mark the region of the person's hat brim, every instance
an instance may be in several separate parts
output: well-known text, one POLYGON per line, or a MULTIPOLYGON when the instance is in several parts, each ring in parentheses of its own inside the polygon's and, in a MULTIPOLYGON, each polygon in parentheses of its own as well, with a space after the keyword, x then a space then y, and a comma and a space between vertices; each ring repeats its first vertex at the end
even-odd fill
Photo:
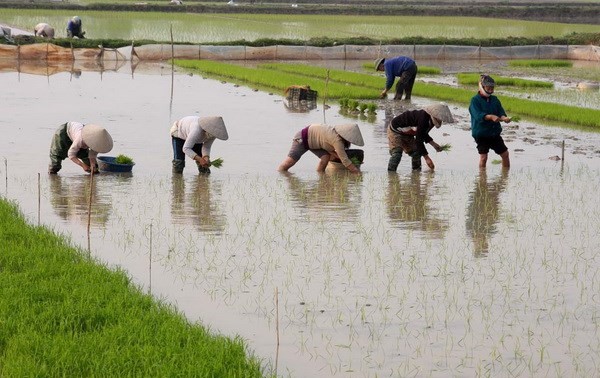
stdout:
POLYGON ((218 139, 223 140, 228 140, 228 133, 222 117, 216 116, 212 116, 210 117, 201 117, 199 120, 199 124, 202 129, 214 136, 218 139))
POLYGON ((84 143, 92 150, 101 153, 106 153, 112 150, 113 146, 113 140, 110 134, 102 127, 98 125, 92 124, 88 124, 83 126, 82 133, 82 138, 84 143))
POLYGON ((342 125, 337 125, 333 127, 336 132, 344 139, 349 142, 357 146, 364 146, 364 141, 361 132, 357 124, 344 124, 342 125))
POLYGON ((438 103, 440 104, 435 104, 424 107, 423 109, 431 116, 434 126, 440 128, 442 123, 454 123, 454 119, 452 114, 448 106, 445 104, 438 103))

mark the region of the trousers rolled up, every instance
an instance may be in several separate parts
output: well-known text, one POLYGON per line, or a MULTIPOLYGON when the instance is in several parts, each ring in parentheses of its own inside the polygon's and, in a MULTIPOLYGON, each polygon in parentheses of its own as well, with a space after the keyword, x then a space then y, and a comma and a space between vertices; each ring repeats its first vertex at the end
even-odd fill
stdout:
MULTIPOLYGON (((62 161, 68 157, 68 152, 73 142, 69 137, 67 131, 67 122, 59 127, 53 136, 51 143, 49 157, 50 157, 49 172, 52 173, 57 173, 62 167, 62 161)), ((88 149, 80 149, 77 154, 76 157, 89 166, 90 164, 88 155, 89 151, 88 149)))
POLYGON ((416 64, 413 64, 405 71, 400 76, 396 85, 396 93, 394 99, 401 100, 404 93, 405 93, 405 99, 411 99, 411 95, 418 69, 416 64))
MULTIPOLYGON (((185 154, 183 151, 183 147, 185 143, 185 140, 180 138, 172 137, 172 142, 173 152, 174 156, 172 161, 173 173, 183 173, 185 165, 185 154)), ((203 143, 198 143, 193 146, 192 150, 198 155, 202 156, 202 149, 203 143)), ((210 168, 206 167, 202 167, 197 161, 196 163, 199 173, 210 173, 210 168)))

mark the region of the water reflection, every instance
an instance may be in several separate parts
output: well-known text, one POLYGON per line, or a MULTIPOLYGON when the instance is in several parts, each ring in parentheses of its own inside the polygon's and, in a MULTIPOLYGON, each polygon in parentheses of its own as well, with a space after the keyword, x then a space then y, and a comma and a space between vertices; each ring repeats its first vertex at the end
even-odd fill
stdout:
POLYGON ((74 220, 80 222, 86 226, 88 222, 88 214, 90 194, 90 185, 92 193, 92 201, 90 223, 93 225, 105 226, 108 220, 112 210, 112 202, 110 194, 102 188, 101 178, 95 177, 91 186, 91 177, 87 175, 80 175, 69 177, 58 175, 50 175, 50 200, 53 207, 58 216, 65 220, 74 220))
POLYGON ((319 175, 318 178, 311 180, 303 180, 288 172, 282 173, 286 178, 289 186, 292 202, 297 209, 301 210, 302 215, 306 216, 312 220, 329 220, 353 222, 358 218, 360 212, 362 175, 350 174, 345 168, 342 170, 337 170, 327 171, 319 175))
POLYGON ((482 257, 488 254, 489 247, 489 240, 496 231, 496 225, 499 215, 499 211, 500 195, 507 185, 508 174, 508 170, 503 169, 501 174, 492 181, 488 183, 486 169, 481 169, 475 185, 474 189, 470 195, 467 209, 466 220, 466 231, 468 236, 472 238, 473 242, 473 252, 476 257, 482 257))
POLYGON ((448 220, 438 218, 429 205, 430 197, 428 190, 433 184, 433 174, 425 174, 418 171, 413 171, 408 178, 402 180, 398 174, 394 173, 388 173, 388 182, 386 202, 388 215, 392 224, 394 224, 402 228, 425 233, 429 237, 437 239, 443 239, 448 228, 448 220))
POLYGON ((219 207, 218 197, 221 191, 221 182, 217 181, 211 181, 210 175, 196 175, 187 183, 184 175, 172 175, 172 190, 171 213, 174 224, 187 224, 197 226, 200 231, 207 232, 222 233, 226 224, 226 217, 219 207), (186 191, 186 185, 189 185, 190 189, 186 191))
POLYGON ((306 113, 312 110, 317 108, 317 104, 316 100, 310 101, 304 100, 284 99, 283 103, 287 111, 291 113, 306 113))

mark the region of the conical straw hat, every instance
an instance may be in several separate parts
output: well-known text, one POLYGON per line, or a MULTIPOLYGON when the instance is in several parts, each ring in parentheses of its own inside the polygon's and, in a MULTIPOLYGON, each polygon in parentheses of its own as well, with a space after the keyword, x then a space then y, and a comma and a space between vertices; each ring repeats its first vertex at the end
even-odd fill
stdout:
POLYGON ((113 141, 111 135, 102 127, 98 125, 92 124, 85 124, 82 130, 82 138, 85 144, 92 150, 101 153, 106 153, 112 150, 113 146, 113 141))
POLYGON ((435 104, 427 106, 423 108, 432 118, 433 124, 434 122, 435 127, 439 128, 441 126, 442 122, 447 123, 453 123, 454 120, 449 108, 446 104, 438 103, 440 104, 435 104))
POLYGON ((359 128, 357 124, 345 124, 341 125, 337 125, 333 127, 336 132, 344 139, 349 142, 357 146, 364 146, 364 141, 362 135, 359 128))
POLYGON ((199 124, 202 129, 209 133, 213 135, 217 138, 221 140, 228 140, 228 133, 222 117, 213 116, 211 117, 201 117, 199 120, 199 124))

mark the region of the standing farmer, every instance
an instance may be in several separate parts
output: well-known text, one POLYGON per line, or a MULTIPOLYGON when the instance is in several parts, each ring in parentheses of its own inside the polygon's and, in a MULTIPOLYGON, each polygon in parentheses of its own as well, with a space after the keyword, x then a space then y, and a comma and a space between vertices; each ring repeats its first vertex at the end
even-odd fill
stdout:
POLYGON ((111 136, 103 127, 93 124, 83 124, 79 122, 67 122, 59 127, 55 133, 52 140, 50 150, 50 154, 49 174, 57 174, 62 167, 62 160, 68 157, 72 161, 79 166, 86 172, 91 172, 92 166, 95 174, 99 171, 96 160, 98 153, 106 153, 113 149, 113 141, 111 136))
POLYGON ((84 38, 85 33, 82 29, 82 23, 80 17, 76 16, 73 16, 69 21, 67 27, 67 37, 70 38, 76 37, 80 38, 84 38))
POLYGON ((485 168, 487 161, 489 150, 491 149, 502 158, 502 167, 508 168, 510 164, 508 149, 501 136, 502 128, 500 122, 510 123, 511 118, 507 117, 499 99, 493 95, 495 84, 494 79, 487 75, 481 75, 479 82, 479 92, 471 99, 469 110, 471 117, 471 129, 472 135, 476 143, 480 158, 479 163, 479 168, 485 168))
POLYGON ((46 23, 38 23, 34 28, 34 35, 40 37, 53 39, 55 34, 55 31, 53 27, 46 23))
POLYGON ((185 166, 185 155, 195 161, 198 167, 199 173, 210 173, 210 155, 211 147, 215 139, 228 140, 228 133, 222 117, 215 116, 209 117, 187 116, 173 123, 170 132, 174 156, 172 163, 172 167, 173 173, 182 174, 185 166))
POLYGON ((443 104, 436 104, 425 107, 423 110, 416 110, 406 111, 399 115, 393 118, 387 130, 390 158, 388 164, 388 171, 395 172, 401 160, 403 152, 412 157, 412 170, 421 170, 421 158, 423 156, 429 168, 433 170, 435 166, 429 155, 424 143, 428 143, 435 148, 437 152, 441 151, 441 147, 430 137, 429 132, 433 127, 439 128, 443 122, 450 123, 454 122, 453 117, 447 105, 443 104))
POLYGON ((396 77, 399 77, 396 87, 396 93, 393 100, 401 100, 405 91, 405 99, 410 101, 412 91, 417 73, 417 66, 414 60, 406 56, 399 56, 397 57, 388 59, 384 58, 379 58, 375 63, 375 71, 385 71, 386 79, 385 89, 381 92, 380 97, 384 99, 393 85, 396 77))
POLYGON ((358 146, 363 146, 364 142, 359 128, 357 124, 349 124, 339 125, 331 127, 326 125, 318 124, 313 124, 308 126, 296 133, 293 139, 292 145, 287 157, 280 165, 278 171, 287 171, 294 166, 304 153, 310 151, 316 155, 320 160, 317 169, 318 172, 324 172, 330 160, 337 157, 345 167, 353 173, 360 173, 360 171, 352 162, 345 151, 352 143, 358 146))

